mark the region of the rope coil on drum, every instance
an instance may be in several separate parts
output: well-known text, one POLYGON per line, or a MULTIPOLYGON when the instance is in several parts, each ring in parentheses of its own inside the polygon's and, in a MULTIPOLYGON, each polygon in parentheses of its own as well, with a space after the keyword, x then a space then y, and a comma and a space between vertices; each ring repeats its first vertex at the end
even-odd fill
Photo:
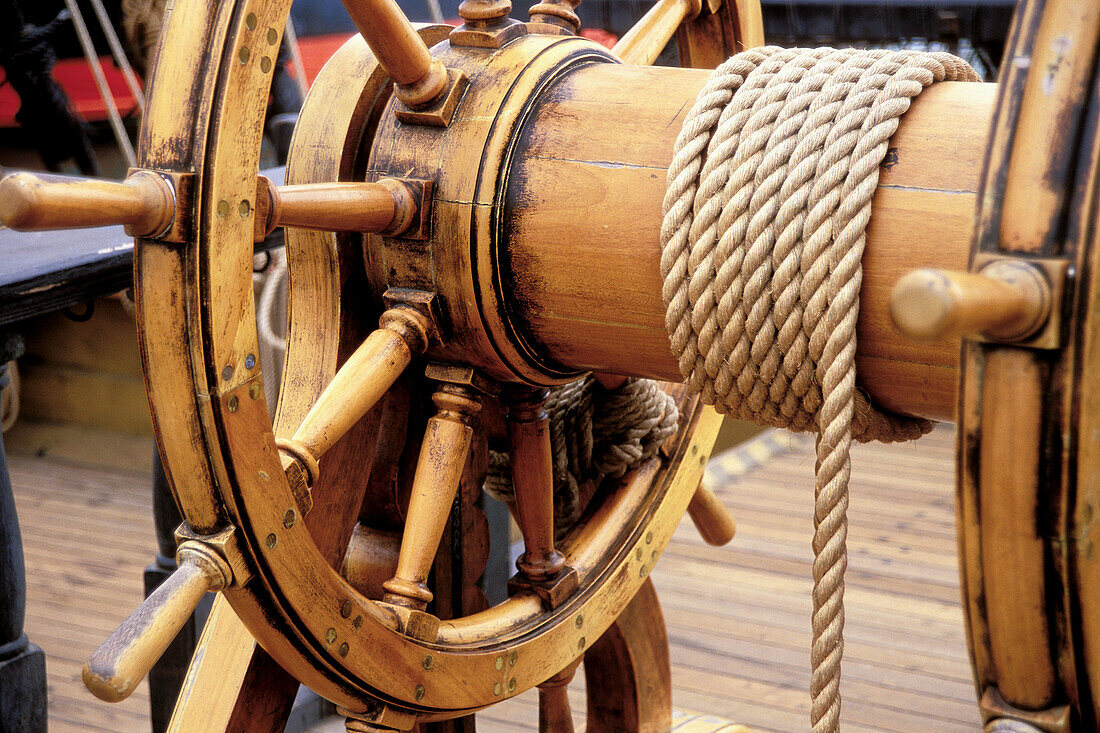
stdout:
POLYGON ((851 441, 910 441, 931 430, 930 422, 887 413, 856 387, 855 358, 862 254, 879 170, 890 140, 913 97, 935 81, 978 81, 972 67, 952 54, 764 47, 735 55, 716 69, 689 112, 677 140, 664 205, 661 263, 667 326, 673 350, 689 387, 721 412, 754 422, 818 433, 815 508, 811 721, 815 733, 839 730, 844 582, 851 441))

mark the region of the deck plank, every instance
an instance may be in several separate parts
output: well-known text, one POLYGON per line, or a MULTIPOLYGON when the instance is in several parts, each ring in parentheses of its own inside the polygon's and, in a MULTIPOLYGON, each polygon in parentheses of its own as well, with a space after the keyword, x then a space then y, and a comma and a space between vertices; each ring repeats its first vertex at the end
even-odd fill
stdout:
MULTIPOLYGON (((813 440, 770 432, 746 445, 716 457, 708 468, 709 483, 738 520, 738 535, 727 548, 707 547, 685 519, 652 576, 664 606, 672 649, 674 705, 687 712, 678 722, 718 731, 731 720, 761 731, 792 731, 808 729, 813 440)), ((851 495, 843 720, 847 731, 980 731, 963 629, 955 554, 953 432, 941 427, 918 443, 900 446, 865 445, 855 447, 851 495)), ((96 467, 77 462, 17 453, 9 458, 26 548, 28 576, 28 635, 47 652, 51 731, 149 731, 147 686, 122 705, 107 705, 94 700, 79 683, 79 667, 98 642, 140 601, 142 572, 155 551, 147 474, 141 471, 96 467)), ((484 733, 536 730, 538 697, 533 691, 482 713, 478 729, 484 733)), ((578 721, 584 718, 583 678, 570 691, 578 721)))

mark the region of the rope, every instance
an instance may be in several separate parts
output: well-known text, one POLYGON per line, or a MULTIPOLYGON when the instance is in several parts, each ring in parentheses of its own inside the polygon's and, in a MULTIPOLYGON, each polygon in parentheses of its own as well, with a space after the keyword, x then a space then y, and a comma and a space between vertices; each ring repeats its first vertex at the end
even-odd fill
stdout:
MULTIPOLYGON (((674 399, 651 380, 628 379, 616 389, 604 389, 592 375, 551 390, 545 407, 549 416, 554 485, 554 522, 556 539, 560 539, 574 527, 580 515, 582 486, 620 478, 655 455, 664 441, 675 432, 679 415, 674 399)), ((488 493, 510 505, 514 501, 510 461, 507 452, 490 451, 489 467, 484 486, 488 493)))
POLYGON ((930 430, 930 422, 887 413, 856 387, 855 356, 862 253, 879 168, 899 119, 922 89, 939 80, 978 80, 967 63, 947 53, 765 48, 740 53, 716 69, 687 115, 675 147, 664 205, 661 261, 666 320, 673 350, 689 387, 722 412, 759 423, 818 433, 815 506, 811 721, 815 733, 839 730, 844 584, 851 440, 911 440, 930 430))

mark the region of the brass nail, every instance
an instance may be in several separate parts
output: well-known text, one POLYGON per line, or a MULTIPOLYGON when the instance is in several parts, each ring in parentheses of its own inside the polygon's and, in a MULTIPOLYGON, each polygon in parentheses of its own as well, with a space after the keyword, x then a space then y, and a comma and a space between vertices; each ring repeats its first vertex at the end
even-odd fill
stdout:
POLYGON ((228 401, 228 408, 230 412, 236 412, 239 406, 239 399, 236 395, 232 395, 228 401))
POLYGON ((341 614, 344 619, 350 617, 352 609, 352 603, 348 600, 344 600, 341 606, 341 614))
POLYGON ((284 513, 283 523, 285 527, 289 529, 293 527, 296 521, 296 513, 293 509, 289 509, 284 513))
POLYGON ((424 685, 418 685, 415 691, 415 698, 418 702, 423 698, 426 692, 424 685))
POLYGON ((274 533, 270 533, 266 538, 265 544, 268 549, 272 549, 276 546, 277 542, 277 538, 274 533))
POLYGON ((329 628, 326 634, 326 643, 329 644, 333 643, 337 637, 337 633, 335 628, 329 628))
POLYGON ((429 670, 432 668, 433 660, 432 655, 425 655, 422 663, 425 670, 429 670))

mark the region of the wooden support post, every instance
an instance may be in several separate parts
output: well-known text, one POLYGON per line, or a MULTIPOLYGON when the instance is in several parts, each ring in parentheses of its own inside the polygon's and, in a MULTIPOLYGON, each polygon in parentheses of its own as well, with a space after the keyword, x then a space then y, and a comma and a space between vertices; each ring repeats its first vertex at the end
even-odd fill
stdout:
MULTIPOLYGON (((30 643, 24 631, 26 596, 25 572, 19 524, 2 440, 0 436, 0 726, 7 730, 35 733, 44 733, 47 729, 47 697, 45 657, 41 649, 30 643)), ((22 354, 22 341, 15 335, 0 334, 0 390, 8 383, 7 362, 22 354)))
POLYGON ((568 696, 568 686, 574 677, 583 657, 579 657, 564 669, 538 686, 539 694, 539 733, 574 733, 574 727, 571 708, 568 696))

